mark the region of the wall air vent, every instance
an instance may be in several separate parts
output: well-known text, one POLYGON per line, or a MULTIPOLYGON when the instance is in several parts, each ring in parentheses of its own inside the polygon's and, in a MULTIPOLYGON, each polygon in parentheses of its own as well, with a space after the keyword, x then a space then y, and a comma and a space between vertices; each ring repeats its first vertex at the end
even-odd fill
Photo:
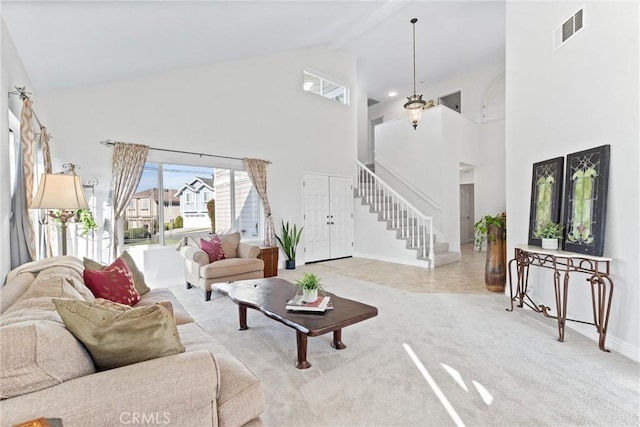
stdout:
POLYGON ((578 11, 561 25, 554 31, 554 50, 556 50, 563 45, 577 32, 583 28, 583 8, 578 11))

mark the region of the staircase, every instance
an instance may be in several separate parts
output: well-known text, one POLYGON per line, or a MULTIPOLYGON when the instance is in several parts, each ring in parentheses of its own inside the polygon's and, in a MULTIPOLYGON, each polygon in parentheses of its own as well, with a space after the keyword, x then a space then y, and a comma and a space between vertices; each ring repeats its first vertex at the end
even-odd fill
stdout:
POLYGON ((460 261, 460 253, 449 251, 449 244, 444 242, 437 242, 433 227, 433 218, 422 213, 384 182, 368 167, 357 161, 357 186, 354 191, 355 198, 361 198, 362 205, 368 206, 371 213, 377 215, 379 221, 386 222, 387 230, 396 230, 396 239, 405 240, 407 250, 415 251, 417 259, 425 261, 430 268, 436 267, 460 261))

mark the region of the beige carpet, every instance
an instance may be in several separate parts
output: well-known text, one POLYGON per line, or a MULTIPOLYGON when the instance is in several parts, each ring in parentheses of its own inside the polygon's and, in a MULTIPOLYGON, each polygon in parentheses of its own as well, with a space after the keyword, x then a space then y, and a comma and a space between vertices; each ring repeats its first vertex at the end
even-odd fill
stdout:
POLYGON ((462 260, 457 263, 450 264, 434 269, 428 269, 360 258, 348 258, 309 264, 299 267, 294 270, 279 270, 279 276, 288 280, 294 280, 298 278, 305 272, 316 272, 321 278, 323 274, 336 274, 379 284, 414 293, 488 293, 484 283, 484 267, 486 256, 486 252, 478 252, 473 249, 473 244, 466 244, 461 247, 462 260))
MULTIPOLYGON (((253 310, 248 313, 249 330, 238 331, 237 306, 227 297, 215 292, 211 301, 205 303, 202 289, 185 289, 183 279, 167 283, 201 327, 241 360, 262 380, 266 400, 265 425, 269 427, 320 426, 435 426, 455 425, 453 419, 406 349, 410 348, 461 420, 461 426, 640 426, 639 402, 640 398, 638 364, 619 354, 600 352, 596 343, 569 329, 563 343, 557 342, 557 329, 553 321, 525 310, 507 312, 508 296, 479 290, 474 294, 435 292, 429 281, 422 282, 426 291, 410 292, 381 281, 367 281, 328 271, 343 264, 367 264, 366 260, 353 259, 333 262, 333 266, 314 264, 280 275, 300 278, 304 270, 312 268, 322 273, 327 291, 379 307, 379 316, 345 328, 341 337, 348 348, 338 351, 330 347, 331 334, 309 339, 308 356, 311 368, 301 371, 293 367, 296 356, 295 331, 253 310)), ((441 284, 451 283, 441 269, 419 272, 441 284)), ((392 265, 383 267, 400 276, 409 277, 411 268, 392 265)))

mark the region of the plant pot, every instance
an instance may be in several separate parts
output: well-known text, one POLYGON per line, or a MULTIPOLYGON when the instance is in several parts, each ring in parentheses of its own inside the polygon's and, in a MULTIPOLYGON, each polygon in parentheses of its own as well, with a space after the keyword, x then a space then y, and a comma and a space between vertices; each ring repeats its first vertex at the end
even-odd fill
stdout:
POLYGON ((504 248, 503 229, 495 226, 491 225, 488 227, 487 240, 487 252, 485 268, 485 283, 488 290, 494 292, 504 292, 506 281, 506 260, 504 248))
POLYGON ((315 289, 303 289, 303 296, 302 300, 305 302, 314 302, 317 300, 318 296, 318 290, 317 288, 315 289))
POLYGON ((543 238, 541 239, 542 243, 542 247, 543 249, 552 250, 557 250, 559 246, 559 239, 555 238, 556 239, 548 238, 543 238))
POLYGON ((296 268, 295 261, 296 260, 285 260, 285 269, 290 270, 291 270, 296 268))

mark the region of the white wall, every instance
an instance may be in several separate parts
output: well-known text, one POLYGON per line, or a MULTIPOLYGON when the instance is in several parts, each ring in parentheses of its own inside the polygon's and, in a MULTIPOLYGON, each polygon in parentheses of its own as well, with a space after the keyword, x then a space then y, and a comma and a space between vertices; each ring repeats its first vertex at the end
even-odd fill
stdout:
MULTIPOLYGON (((476 69, 449 79, 431 87, 423 95, 423 100, 434 99, 458 90, 462 90, 462 115, 476 122, 481 122, 480 133, 476 152, 466 153, 461 149, 461 161, 466 162, 467 154, 474 156, 476 160, 470 163, 474 168, 474 194, 475 198, 474 209, 475 222, 481 217, 488 214, 494 215, 506 210, 505 168, 505 151, 504 120, 499 120, 488 122, 482 122, 482 103, 493 82, 505 72, 505 65, 503 61, 482 68, 476 69)), ((407 101, 404 96, 395 100, 377 104, 369 108, 369 120, 383 115, 385 122, 397 119, 408 121, 403 105, 407 101)), ((423 114, 423 122, 431 110, 425 110, 423 114)), ((431 160, 426 159, 425 168, 431 160)), ((468 144, 463 146, 465 148, 469 148, 468 144)), ((358 151, 363 151, 361 146, 358 151)), ((359 144, 363 143, 360 139, 359 144)))
POLYGON ((460 170, 460 184, 474 184, 475 180, 474 175, 475 174, 474 169, 469 169, 465 168, 460 170))
POLYGON ((376 166, 376 174, 398 191, 411 203, 426 214, 433 216, 439 240, 448 242, 452 251, 459 251, 459 206, 460 162, 473 166, 475 220, 486 214, 494 215, 505 210, 505 169, 504 120, 485 123, 477 123, 443 106, 438 106, 425 111, 418 127, 415 131, 404 118, 382 123, 376 127, 376 166), (425 209, 422 202, 396 180, 388 170, 397 173, 440 207, 439 211, 425 209))
MULTIPOLYGON (((421 122, 415 131, 404 118, 382 123, 376 127, 376 162, 380 162, 391 170, 401 174, 404 179, 442 208, 436 220, 439 233, 438 241, 448 242, 452 251, 456 252, 460 251, 459 224, 459 165, 461 161, 470 164, 479 164, 478 158, 480 139, 480 125, 461 116, 446 107, 440 106, 424 111, 421 122)), ((385 180, 385 170, 380 170, 381 179, 385 180)))
MULTIPOLYGON (((10 243, 9 220, 11 209, 10 187, 8 119, 7 110, 11 111, 19 119, 22 106, 22 102, 19 97, 11 95, 7 99, 7 92, 15 90, 15 86, 26 87, 29 92, 34 92, 31 82, 13 42, 7 30, 4 20, 0 18, 0 95, 0 136, 0 284, 4 283, 5 277, 10 268, 10 243)), ((38 106, 34 101, 34 108, 39 115, 38 106)), ((35 100, 35 95, 31 94, 32 100, 35 100)), ((0 2, 0 12, 2 6, 0 2)))
POLYGON ((407 240, 397 238, 397 231, 387 229, 387 223, 378 220, 378 215, 371 212, 368 205, 362 205, 362 198, 356 198, 354 205, 354 256, 399 264, 416 266, 424 268, 429 268, 429 262, 417 258, 418 251, 412 250, 407 250, 407 240))
MULTIPOLYGON (((357 151, 357 104, 344 105, 302 90, 303 68, 312 68, 349 85, 352 101, 360 100, 356 84, 356 62, 353 57, 318 47, 111 82, 44 93, 40 109, 55 136, 52 152, 55 168, 65 161, 81 164, 80 175, 97 177, 100 182, 96 190, 99 203, 105 199, 110 184, 111 150, 97 143, 104 139, 147 144, 153 147, 186 150, 227 156, 263 158, 273 161, 268 168, 269 197, 277 229, 282 218, 302 218, 302 170, 338 175, 352 175, 357 151)), ((298 262, 304 262, 304 254, 300 253, 298 262)))
MULTIPOLYGON (((462 102, 462 114, 467 117, 478 122, 482 119, 482 101, 494 80, 504 73, 505 65, 502 61, 491 65, 466 72, 429 87, 426 91, 422 92, 424 101, 432 99, 437 102, 438 98, 461 90, 462 102)), ((369 108, 369 119, 384 115, 385 121, 407 116, 406 111, 403 106, 407 101, 406 97, 412 94, 399 94, 394 100, 379 103, 369 108)))
POLYGON ((357 159, 363 163, 368 163, 369 152, 368 147, 368 137, 369 139, 368 131, 369 127, 368 118, 367 95, 364 90, 358 90, 358 97, 352 97, 352 101, 357 102, 358 114, 357 120, 358 122, 358 131, 357 135, 358 139, 357 144, 358 150, 357 155, 357 159))
MULTIPOLYGON (((615 285, 607 339, 607 346, 638 360, 640 332, 639 211, 639 79, 639 7, 637 2, 507 2, 506 99, 506 136, 508 243, 510 254, 515 244, 527 242, 532 163, 606 144, 611 145, 608 205, 604 255, 613 258, 612 271, 615 285), (552 50, 552 32, 579 9, 584 4, 584 28, 557 51, 552 50)), ((586 320, 592 319, 589 289, 583 275, 573 274, 569 294, 568 317, 586 320)), ((542 303, 553 306, 553 292, 549 275, 536 273, 532 281, 536 298, 542 303)), ((575 328, 591 337, 595 337, 595 327, 568 322, 569 328, 575 328)), ((571 341, 572 330, 564 338, 571 341)))
POLYGON ((506 184, 507 178, 505 170, 505 119, 490 122, 482 123, 480 127, 480 137, 479 162, 474 170, 474 209, 475 221, 486 215, 496 215, 506 210, 506 184))

